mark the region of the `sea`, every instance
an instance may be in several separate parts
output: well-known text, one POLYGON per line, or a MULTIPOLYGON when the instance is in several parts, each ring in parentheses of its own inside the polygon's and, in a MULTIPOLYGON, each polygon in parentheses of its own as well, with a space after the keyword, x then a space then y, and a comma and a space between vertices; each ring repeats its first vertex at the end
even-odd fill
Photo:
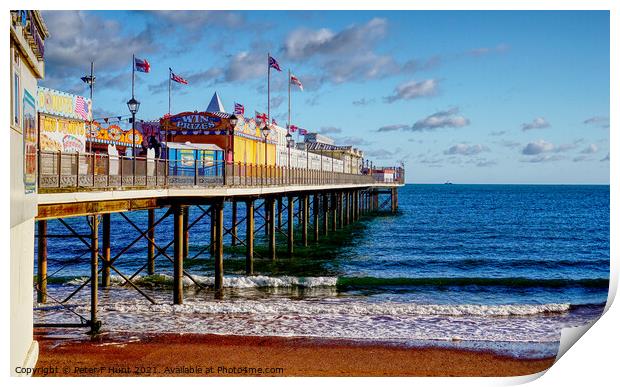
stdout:
MULTIPOLYGON (((184 264, 192 279, 185 277, 184 304, 172 304, 172 262, 162 254, 156 258, 156 274, 149 276, 143 269, 134 278, 134 282, 157 303, 151 303, 113 271, 111 288, 99 289, 99 315, 104 333, 188 333, 319 338, 411 347, 440 347, 487 351, 520 358, 542 358, 556 356, 562 328, 583 325, 600 317, 607 299, 610 261, 610 209, 609 186, 565 185, 471 185, 451 184, 429 185, 409 184, 399 189, 399 213, 364 216, 361 220, 304 247, 296 245, 293 256, 287 256, 285 230, 277 235, 277 261, 265 258, 267 245, 261 217, 257 216, 255 276, 245 276, 244 246, 232 246, 229 234, 225 238, 225 290, 217 295, 213 290, 213 259, 209 254, 209 222, 205 207, 190 207, 190 249, 184 264)), ((35 323, 73 323, 89 317, 89 286, 83 288, 62 307, 56 303, 75 290, 88 277, 90 257, 86 246, 77 238, 48 238, 49 303, 35 305, 35 323)), ((114 266, 127 277, 146 266, 147 251, 144 239, 125 249, 140 233, 118 214, 112 215, 112 257, 125 250, 114 266)), ((157 225, 156 241, 159 248, 172 257, 172 216, 157 225)), ((79 235, 89 235, 85 217, 67 219, 67 224, 79 235)), ((147 224, 146 210, 126 214, 143 231, 147 224)), ((48 234, 68 234, 67 228, 56 220, 48 222, 48 234)), ((230 204, 225 209, 225 228, 231 228, 230 204)), ((242 240, 246 230, 242 221, 237 232, 242 240)), ((71 334, 82 335, 87 329, 71 329, 71 334)), ((157 219, 166 213, 166 209, 156 210, 157 219)), ((239 214, 244 214, 244 205, 239 203, 239 214)))

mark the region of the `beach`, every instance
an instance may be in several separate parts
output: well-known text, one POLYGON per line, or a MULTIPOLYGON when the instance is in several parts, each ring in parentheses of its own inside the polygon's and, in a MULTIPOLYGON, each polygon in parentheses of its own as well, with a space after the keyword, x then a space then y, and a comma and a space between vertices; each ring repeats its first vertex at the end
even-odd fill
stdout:
POLYGON ((438 348, 412 348, 346 340, 332 340, 313 338, 291 338, 264 336, 232 336, 200 334, 106 334, 98 336, 68 339, 36 331, 40 352, 37 366, 41 371, 34 376, 219 376, 471 376, 513 376, 533 374, 548 369, 554 362, 555 358, 527 359, 498 355, 489 352, 438 348), (54 371, 44 375, 43 369, 54 371))

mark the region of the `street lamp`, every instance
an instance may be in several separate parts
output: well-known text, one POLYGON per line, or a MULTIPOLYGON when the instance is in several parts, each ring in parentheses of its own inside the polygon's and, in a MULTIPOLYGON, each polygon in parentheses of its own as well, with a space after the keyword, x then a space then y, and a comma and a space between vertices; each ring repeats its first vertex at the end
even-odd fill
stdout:
POLYGON ((233 113, 229 119, 229 122, 231 126, 230 133, 230 142, 229 149, 231 156, 231 162, 235 163, 234 162, 234 158, 232 154, 233 150, 234 138, 234 131, 236 126, 238 122, 238 117, 234 114, 233 113))
POLYGON ((262 123, 261 126, 261 131, 265 139, 265 167, 267 167, 268 160, 267 155, 267 139, 271 131, 268 124, 262 123))
MULTIPOLYGON (((91 110, 91 119, 89 127, 89 138, 92 132, 92 126, 93 114, 92 110, 93 104, 93 90, 96 77, 94 75, 94 64, 95 63, 91 62, 91 68, 90 75, 88 75, 81 77, 81 80, 88 85, 89 85, 90 90, 91 110)), ((92 138, 89 142, 89 153, 92 153, 92 138)))
POLYGON ((291 149, 294 144, 294 139, 293 141, 292 136, 289 131, 285 136, 286 138, 286 142, 288 150, 288 166, 290 169, 291 163, 291 149))
POLYGON ((135 150, 136 146, 135 141, 136 138, 135 133, 136 132, 135 125, 135 116, 139 109, 140 103, 141 102, 137 101, 133 96, 127 103, 128 108, 132 116, 132 163, 133 179, 133 183, 135 186, 136 167, 135 150))

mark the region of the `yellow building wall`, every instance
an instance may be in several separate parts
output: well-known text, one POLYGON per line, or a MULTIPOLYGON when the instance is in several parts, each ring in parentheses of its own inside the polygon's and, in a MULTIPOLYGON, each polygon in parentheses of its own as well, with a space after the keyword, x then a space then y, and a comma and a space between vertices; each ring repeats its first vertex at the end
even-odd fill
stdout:
MULTIPOLYGON (((235 136, 234 141, 234 162, 239 162, 249 164, 264 165, 265 161, 265 143, 254 140, 235 136)), ((276 149, 275 144, 267 144, 267 155, 268 165, 276 165, 276 149)))

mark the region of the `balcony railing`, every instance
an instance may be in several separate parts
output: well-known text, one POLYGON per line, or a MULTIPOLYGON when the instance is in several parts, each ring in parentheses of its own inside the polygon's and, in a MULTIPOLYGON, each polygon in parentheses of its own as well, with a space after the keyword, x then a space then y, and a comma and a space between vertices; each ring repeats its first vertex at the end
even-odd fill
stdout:
POLYGON ((372 184, 378 182, 396 184, 404 183, 404 170, 400 169, 395 178, 388 181, 366 174, 356 174, 281 166, 249 164, 250 163, 198 160, 173 160, 138 157, 112 156, 103 154, 70 153, 39 151, 38 181, 40 193, 61 191, 151 188, 186 187, 201 187, 242 186, 246 187, 267 186, 317 185, 336 184, 372 184))

